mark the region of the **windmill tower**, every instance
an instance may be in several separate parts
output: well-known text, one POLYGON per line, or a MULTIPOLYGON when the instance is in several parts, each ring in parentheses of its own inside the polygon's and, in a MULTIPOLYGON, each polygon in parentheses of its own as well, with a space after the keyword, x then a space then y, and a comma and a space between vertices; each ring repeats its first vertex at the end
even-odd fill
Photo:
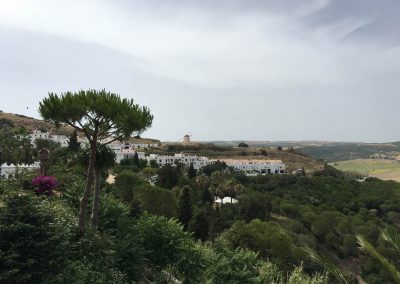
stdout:
POLYGON ((190 139, 191 135, 186 134, 183 138, 183 144, 190 144, 190 139))

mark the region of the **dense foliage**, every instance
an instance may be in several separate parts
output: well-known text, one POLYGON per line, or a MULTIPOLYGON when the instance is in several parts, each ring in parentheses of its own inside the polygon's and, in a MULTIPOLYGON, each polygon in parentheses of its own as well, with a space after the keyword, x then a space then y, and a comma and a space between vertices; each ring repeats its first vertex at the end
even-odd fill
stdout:
POLYGON ((83 235, 77 223, 81 197, 85 189, 87 158, 82 162, 81 157, 87 155, 85 147, 62 148, 58 145, 47 145, 53 147, 49 177, 33 177, 34 173, 18 175, 15 179, 0 180, 0 282, 6 283, 311 283, 315 284, 344 282, 355 283, 355 276, 369 283, 396 283, 400 266, 398 237, 397 230, 400 224, 400 184, 372 178, 359 182, 337 170, 327 167, 313 176, 275 175, 248 177, 227 167, 224 163, 218 162, 196 171, 180 164, 162 167, 147 164, 138 158, 123 160, 120 165, 113 165, 113 159, 97 156, 99 165, 95 165, 99 194, 88 199, 87 216, 92 206, 97 206, 98 221, 90 226, 86 217, 88 230, 83 235), (231 201, 223 205, 214 203, 215 198, 225 198, 231 201), (108 173, 115 175, 115 182, 111 184, 105 182, 108 173), (55 194, 37 194, 39 189, 45 193, 51 190, 55 194))

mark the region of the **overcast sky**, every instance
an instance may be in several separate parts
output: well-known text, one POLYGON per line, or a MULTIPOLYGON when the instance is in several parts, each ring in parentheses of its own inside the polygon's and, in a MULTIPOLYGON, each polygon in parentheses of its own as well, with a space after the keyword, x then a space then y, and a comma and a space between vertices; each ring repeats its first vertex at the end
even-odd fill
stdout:
POLYGON ((139 104, 148 106, 155 116, 153 127, 142 135, 168 141, 181 140, 184 134, 191 134, 193 140, 320 140, 380 142, 400 140, 400 16, 400 1, 395 0, 146 0, 80 1, 76 0, 0 0, 0 110, 39 117, 37 112, 38 102, 50 92, 62 92, 91 88, 108 90, 133 99, 139 104))

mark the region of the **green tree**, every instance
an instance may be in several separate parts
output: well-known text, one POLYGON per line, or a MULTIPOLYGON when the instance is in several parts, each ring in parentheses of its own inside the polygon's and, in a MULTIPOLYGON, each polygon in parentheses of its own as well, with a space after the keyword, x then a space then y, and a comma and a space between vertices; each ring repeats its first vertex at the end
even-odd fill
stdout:
POLYGON ((222 197, 226 196, 230 197, 232 204, 232 198, 236 197, 236 195, 242 193, 244 190, 245 189, 243 185, 241 185, 238 181, 234 179, 231 179, 220 185, 219 189, 220 193, 220 197, 222 197))
POLYGON ((150 165, 148 165, 152 168, 159 168, 159 166, 156 160, 150 160, 150 165))
POLYGON ((191 163, 188 169, 187 174, 188 178, 191 179, 195 177, 196 177, 196 171, 192 163, 191 163))
POLYGON ((174 195, 171 190, 166 189, 144 183, 139 186, 135 188, 134 196, 134 200, 138 201, 142 210, 152 214, 164 216, 171 218, 171 217, 178 218, 177 209, 177 203, 174 195))
POLYGON ((260 256, 266 259, 270 259, 280 267, 287 269, 293 264, 299 264, 301 259, 297 259, 296 247, 294 245, 289 235, 285 232, 281 226, 273 222, 263 222, 257 219, 253 219, 250 223, 246 224, 242 221, 238 221, 227 231, 223 235, 223 239, 229 241, 233 248, 239 247, 249 249, 260 253, 260 256))
POLYGON ((95 163, 94 168, 95 172, 94 189, 94 194, 92 211, 91 216, 91 222, 92 226, 97 227, 98 222, 99 208, 100 192, 101 180, 102 172, 106 171, 115 164, 116 154, 111 148, 106 145, 100 145, 96 150, 95 163))
POLYGON ((159 168, 157 172, 158 176, 156 184, 161 187, 171 189, 178 184, 181 174, 179 170, 179 167, 170 165, 166 165, 160 168, 159 168))
POLYGON ((130 171, 125 170, 116 176, 115 180, 115 184, 116 190, 115 195, 120 198, 125 202, 129 203, 133 200, 133 196, 135 188, 142 184, 143 184, 144 181, 136 174, 130 171))
MULTIPOLYGON (((164 217, 145 215, 138 219, 137 225, 138 234, 145 240, 143 244, 146 251, 145 257, 149 260, 154 271, 159 273, 163 271, 179 280, 184 281, 183 283, 201 283, 200 279, 205 268, 205 264, 206 260, 202 248, 195 243, 189 234, 183 230, 183 227, 174 220, 164 217)), ((159 276, 153 281, 159 283, 159 276)))
POLYGON ((135 150, 135 153, 133 157, 133 164, 137 166, 138 167, 140 167, 140 163, 138 155, 138 154, 135 150))
POLYGON ((223 171, 227 169, 227 166, 225 162, 222 162, 218 160, 218 161, 215 162, 205 166, 201 169, 201 173, 203 173, 208 176, 211 176, 214 172, 219 171, 223 171))
POLYGON ((75 229, 73 216, 69 210, 57 202, 52 202, 28 195, 23 195, 14 194, 2 197, 0 209, 0 283, 42 283, 51 279, 63 271, 69 254, 71 238, 75 229))
POLYGON ((78 137, 77 132, 75 129, 72 134, 70 136, 68 142, 68 149, 73 152, 78 152, 80 149, 80 142, 78 142, 78 137))
POLYGON ((192 231, 195 238, 200 240, 205 241, 207 240, 209 235, 210 221, 209 215, 210 215, 207 209, 209 207, 204 207, 195 211, 194 215, 190 222, 189 227, 190 231, 192 231))
POLYGON ((100 145, 104 145, 129 136, 134 132, 139 133, 151 126, 153 118, 148 108, 139 106, 131 99, 121 99, 119 95, 101 90, 102 91, 90 90, 85 91, 83 90, 75 93, 67 92, 60 95, 52 93, 39 104, 39 111, 41 115, 45 120, 54 122, 58 126, 65 124, 84 134, 90 147, 89 162, 85 189, 81 199, 78 222, 81 233, 85 231, 88 203, 94 176, 94 169, 96 152, 96 148, 100 145))
POLYGON ((191 191, 190 187, 186 186, 184 186, 181 190, 179 197, 179 204, 178 202, 179 210, 179 219, 182 223, 185 229, 187 229, 189 223, 192 217, 192 208, 191 191))
POLYGON ((272 206, 268 198, 263 194, 254 191, 250 191, 238 196, 239 203, 238 204, 238 210, 241 217, 247 222, 249 222, 254 219, 259 219, 264 221, 268 220, 271 212, 272 206))

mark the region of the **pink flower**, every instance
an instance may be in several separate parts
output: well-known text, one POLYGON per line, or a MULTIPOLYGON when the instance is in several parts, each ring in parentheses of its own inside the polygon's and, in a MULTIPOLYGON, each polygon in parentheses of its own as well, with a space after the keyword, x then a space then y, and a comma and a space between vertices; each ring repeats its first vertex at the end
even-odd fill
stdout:
POLYGON ((35 193, 37 194, 52 195, 54 194, 53 190, 57 187, 57 181, 55 177, 53 176, 36 176, 31 182, 31 183, 35 188, 35 193))

